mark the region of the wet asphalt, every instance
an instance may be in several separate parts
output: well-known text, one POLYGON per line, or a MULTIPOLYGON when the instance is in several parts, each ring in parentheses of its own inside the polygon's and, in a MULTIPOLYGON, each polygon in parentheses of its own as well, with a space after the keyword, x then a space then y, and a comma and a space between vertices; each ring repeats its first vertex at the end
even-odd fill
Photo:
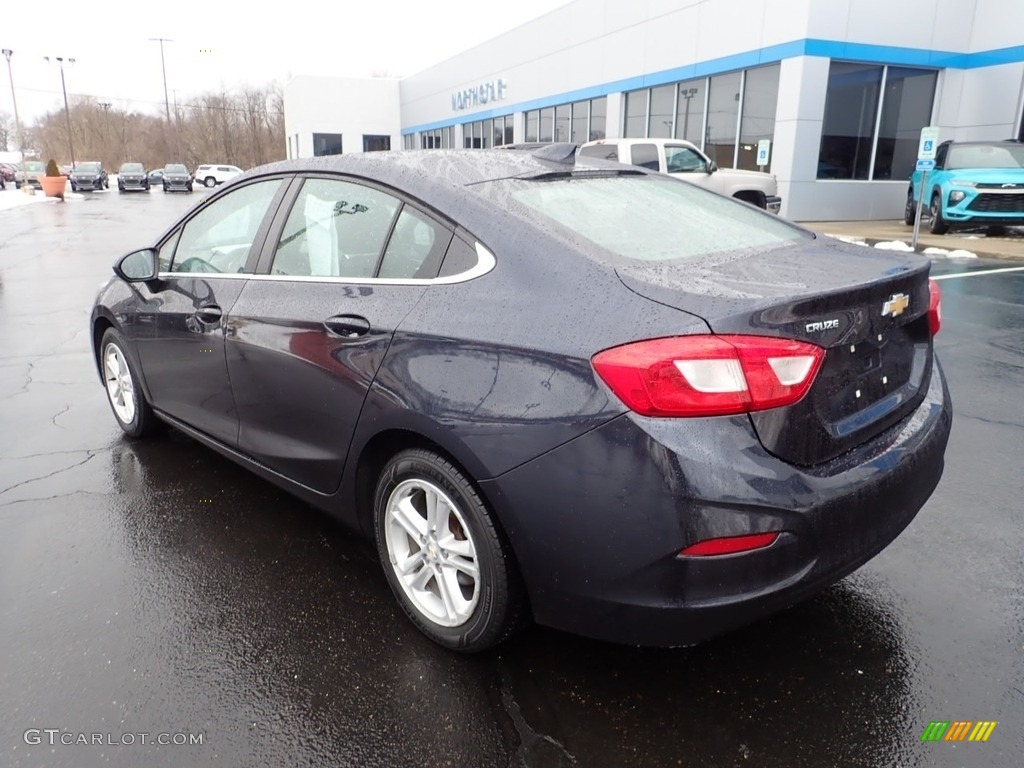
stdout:
MULTIPOLYGON (((955 417, 944 477, 932 499, 895 543, 858 572, 809 602, 695 649, 645 650, 605 644, 533 627, 497 650, 467 659, 429 644, 400 614, 369 545, 310 508, 176 432, 150 441, 126 441, 116 428, 93 364, 86 324, 93 297, 117 255, 148 244, 204 193, 191 195, 95 193, 80 200, 0 211, 0 765, 14 768, 118 766, 574 766, 1020 766, 1024 724, 1024 271, 942 280, 944 324, 936 343, 954 397, 955 417), (931 720, 998 721, 987 743, 921 742, 921 735, 931 720), (153 744, 162 740, 202 739, 202 744, 153 744)), ((1012 262, 937 261, 936 275, 1012 266, 1012 262)))

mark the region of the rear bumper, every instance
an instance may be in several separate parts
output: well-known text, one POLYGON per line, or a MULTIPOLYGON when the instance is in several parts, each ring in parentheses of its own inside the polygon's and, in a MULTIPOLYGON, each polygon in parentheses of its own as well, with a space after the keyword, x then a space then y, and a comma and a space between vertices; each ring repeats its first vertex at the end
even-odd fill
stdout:
POLYGON ((917 411, 875 439, 819 467, 804 469, 790 465, 764 452, 746 416, 683 420, 652 419, 626 415, 481 486, 499 511, 523 570, 537 622, 609 641, 645 645, 680 646, 703 641, 802 600, 852 572, 888 545, 908 525, 939 483, 951 422, 951 407, 943 376, 937 365, 929 392, 917 411), (742 554, 700 558, 678 558, 679 550, 701 539, 782 530, 772 546, 742 554))
POLYGON ((779 214, 781 207, 781 197, 777 196, 767 196, 765 201, 766 203, 766 210, 772 213, 779 214))

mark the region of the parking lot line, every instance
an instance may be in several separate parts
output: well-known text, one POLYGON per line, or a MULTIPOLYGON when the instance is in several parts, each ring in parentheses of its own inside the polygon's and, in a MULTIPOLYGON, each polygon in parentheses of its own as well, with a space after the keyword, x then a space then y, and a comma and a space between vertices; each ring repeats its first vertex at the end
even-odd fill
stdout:
POLYGON ((1024 266, 1020 267, 1000 268, 986 270, 982 270, 933 276, 932 279, 937 280, 942 280, 956 278, 1012 272, 1024 271, 1024 266))

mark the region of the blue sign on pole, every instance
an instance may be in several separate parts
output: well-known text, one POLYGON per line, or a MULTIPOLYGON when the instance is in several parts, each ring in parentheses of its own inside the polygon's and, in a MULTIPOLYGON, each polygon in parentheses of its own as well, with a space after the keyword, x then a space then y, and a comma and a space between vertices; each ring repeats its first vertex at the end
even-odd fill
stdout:
POLYGON ((934 169, 935 165, 935 161, 931 160, 919 159, 916 165, 916 171, 930 171, 934 169))

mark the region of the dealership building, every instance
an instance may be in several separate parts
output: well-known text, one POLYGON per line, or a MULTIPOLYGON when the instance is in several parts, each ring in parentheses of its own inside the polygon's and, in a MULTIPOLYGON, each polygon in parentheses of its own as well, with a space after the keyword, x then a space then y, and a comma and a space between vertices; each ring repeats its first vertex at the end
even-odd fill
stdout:
POLYGON ((799 221, 900 218, 923 126, 938 125, 941 139, 996 140, 1023 138, 1024 78, 1024 3, 1001 0, 656 0, 633 4, 609 0, 577 0, 419 73, 400 80, 296 76, 285 88, 285 120, 289 158, 387 149, 486 148, 514 142, 582 142, 598 138, 651 137, 685 139, 702 148, 719 166, 766 170, 778 178, 783 215, 799 221))

